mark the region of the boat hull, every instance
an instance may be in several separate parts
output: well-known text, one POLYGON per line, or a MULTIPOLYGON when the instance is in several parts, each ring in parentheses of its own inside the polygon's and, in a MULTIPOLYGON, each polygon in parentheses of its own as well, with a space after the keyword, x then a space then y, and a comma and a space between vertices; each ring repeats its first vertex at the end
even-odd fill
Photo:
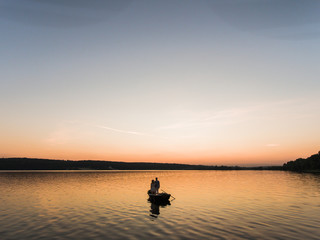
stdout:
POLYGON ((168 204, 169 202, 170 196, 171 198, 171 194, 170 194, 165 193, 153 194, 149 191, 148 190, 149 200, 149 201, 157 204, 168 204))

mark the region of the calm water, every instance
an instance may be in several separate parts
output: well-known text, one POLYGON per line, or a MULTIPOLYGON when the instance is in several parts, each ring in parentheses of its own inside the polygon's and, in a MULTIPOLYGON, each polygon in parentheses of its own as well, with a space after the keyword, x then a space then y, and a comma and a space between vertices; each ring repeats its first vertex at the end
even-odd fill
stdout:
POLYGON ((320 175, 290 173, 274 171, 136 171, 46 172, 0 172, 0 240, 13 239, 275 239, 320 239, 320 175), (147 192, 151 179, 157 176, 160 180, 162 189, 172 194, 175 198, 169 206, 159 207, 147 202, 147 192))

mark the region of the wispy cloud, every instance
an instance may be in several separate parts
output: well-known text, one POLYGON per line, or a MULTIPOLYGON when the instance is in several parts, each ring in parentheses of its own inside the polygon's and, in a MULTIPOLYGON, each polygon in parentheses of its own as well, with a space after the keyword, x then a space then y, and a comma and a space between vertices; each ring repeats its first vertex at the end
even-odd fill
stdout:
POLYGON ((37 26, 42 26, 58 28, 65 28, 86 26, 108 20, 129 6, 132 0, 113 1, 103 0, 93 0, 89 1, 83 0, 72 1, 58 0, 53 1, 49 0, 36 0, 22 1, 12 0, 2 3, 0 10, 0 18, 5 19, 23 24, 27 24, 37 26))
POLYGON ((301 102, 301 99, 286 99, 288 100, 283 100, 266 103, 262 103, 254 105, 228 109, 212 112, 213 111, 199 112, 185 112, 181 114, 184 119, 184 120, 174 122, 174 123, 159 127, 154 130, 176 129, 194 127, 204 127, 212 125, 226 125, 235 124, 249 119, 254 116, 249 114, 259 112, 264 113, 270 109, 274 109, 286 107, 290 105, 296 104, 297 102, 301 102))
POLYGON ((120 133, 135 135, 146 136, 154 136, 154 135, 142 132, 135 131, 131 131, 125 130, 115 128, 107 127, 109 126, 96 125, 95 127, 101 128, 106 130, 120 133))
POLYGON ((253 31, 269 29, 276 29, 280 27, 284 30, 291 31, 299 27, 320 22, 318 11, 319 6, 318 1, 308 0, 303 1, 291 0, 284 0, 280 1, 276 0, 260 1, 244 1, 226 0, 224 1, 210 1, 209 5, 211 7, 215 14, 219 15, 225 22, 237 28, 248 31, 253 31))
POLYGON ((76 141, 87 138, 87 137, 92 136, 93 132, 92 133, 92 128, 98 128, 114 132, 123 134, 127 134, 141 136, 155 137, 155 135, 143 132, 135 131, 130 131, 106 126, 87 123, 83 123, 76 121, 65 121, 60 123, 58 127, 51 132, 45 140, 45 142, 51 145, 64 145, 76 141))
POLYGON ((271 144, 267 144, 264 146, 269 147, 278 147, 281 145, 279 144, 269 143, 271 144))
POLYGON ((168 125, 159 127, 155 130, 173 129, 186 128, 190 127, 205 126, 216 124, 222 124, 226 125, 234 123, 234 121, 240 121, 235 119, 240 116, 250 112, 254 110, 250 108, 244 108, 242 109, 232 109, 214 112, 195 113, 194 115, 199 115, 195 117, 189 117, 188 119, 168 125))
POLYGON ((73 134, 71 130, 66 128, 62 126, 61 126, 57 128, 57 129, 50 133, 50 134, 45 140, 45 142, 51 145, 63 145, 67 143, 72 140, 72 138, 73 134))

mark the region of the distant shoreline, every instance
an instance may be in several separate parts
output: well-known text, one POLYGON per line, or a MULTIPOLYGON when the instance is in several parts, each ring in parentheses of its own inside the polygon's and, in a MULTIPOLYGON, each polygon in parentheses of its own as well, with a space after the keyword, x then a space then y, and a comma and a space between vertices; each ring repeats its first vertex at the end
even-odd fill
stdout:
POLYGON ((0 171, 3 170, 85 170, 89 171, 104 170, 279 170, 306 173, 320 173, 320 150, 319 152, 305 159, 300 158, 286 163, 281 166, 270 166, 248 167, 216 165, 215 166, 199 165, 168 163, 133 162, 100 161, 94 160, 78 160, 80 161, 66 160, 43 159, 35 158, 0 158, 0 171))
POLYGON ((81 160, 77 161, 67 160, 40 159, 36 158, 0 158, 0 170, 89 170, 87 171, 94 170, 283 170, 283 166, 268 166, 250 167, 228 166, 221 165, 221 166, 194 165, 188 164, 164 163, 129 162, 102 161, 90 160, 81 160))

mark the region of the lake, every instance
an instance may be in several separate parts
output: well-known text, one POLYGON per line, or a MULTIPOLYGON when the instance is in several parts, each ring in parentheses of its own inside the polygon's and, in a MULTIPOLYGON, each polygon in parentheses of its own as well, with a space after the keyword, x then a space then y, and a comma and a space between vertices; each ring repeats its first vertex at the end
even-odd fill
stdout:
POLYGON ((15 239, 300 239, 319 239, 320 233, 320 175, 305 174, 277 171, 42 171, 14 172, 0 172, 0 240, 15 239), (171 205, 159 206, 149 203, 147 193, 151 181, 155 177, 159 178, 163 190, 173 195, 171 205))

